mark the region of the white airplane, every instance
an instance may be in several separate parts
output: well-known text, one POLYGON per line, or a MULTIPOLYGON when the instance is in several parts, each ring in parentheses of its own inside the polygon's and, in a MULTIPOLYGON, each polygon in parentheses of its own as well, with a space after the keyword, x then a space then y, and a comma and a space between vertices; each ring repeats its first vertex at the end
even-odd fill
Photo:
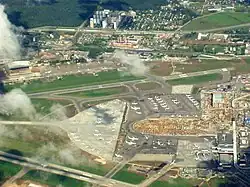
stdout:
POLYGON ((127 141, 124 141, 129 145, 136 145, 136 143, 127 141))
POLYGON ((100 133, 94 133, 94 136, 100 136, 102 134, 100 133))
POLYGON ((123 158, 123 156, 118 154, 115 154, 115 157, 122 158, 123 158))
POLYGON ((139 110, 141 108, 139 107, 135 107, 131 106, 131 109, 135 110, 139 110))
POLYGON ((157 144, 161 146, 165 145, 162 143, 163 142, 157 141, 157 144))
POLYGON ((136 115, 137 114, 141 115, 142 113, 143 112, 136 111, 136 115))
POLYGON ((127 136, 128 138, 129 139, 133 141, 138 140, 138 138, 134 137, 127 136))

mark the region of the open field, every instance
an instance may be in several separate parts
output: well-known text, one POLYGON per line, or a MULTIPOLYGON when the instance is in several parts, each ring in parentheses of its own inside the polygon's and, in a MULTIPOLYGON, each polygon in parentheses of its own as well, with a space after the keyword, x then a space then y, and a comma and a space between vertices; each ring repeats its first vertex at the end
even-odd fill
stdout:
POLYGON ((29 180, 37 182, 48 185, 51 187, 57 187, 60 185, 67 187, 84 187, 88 185, 88 183, 83 181, 81 181, 64 176, 54 174, 41 171, 37 171, 31 170, 33 171, 29 171, 26 175, 21 178, 24 180, 29 180))
POLYGON ((22 155, 26 157, 30 157, 36 160, 53 163, 66 166, 101 175, 105 175, 105 174, 112 166, 111 164, 101 165, 92 160, 96 158, 92 156, 78 148, 73 145, 64 131, 55 127, 49 127, 47 126, 43 127, 19 126, 10 125, 6 126, 2 125, 0 133, 0 150, 8 152, 6 151, 14 150, 22 155))
POLYGON ((76 92, 65 94, 62 95, 67 95, 77 97, 85 97, 83 98, 92 97, 101 97, 106 96, 119 94, 128 92, 129 91, 127 87, 123 86, 119 86, 119 87, 106 88, 90 90, 83 91, 79 92, 76 92))
POLYGON ((22 167, 21 166, 6 162, 2 161, 0 161, 0 187, 2 182, 3 183, 7 178, 8 178, 14 175, 20 171, 22 167))
POLYGON ((201 30, 212 29, 216 28, 232 26, 242 24, 249 23, 250 21, 250 13, 234 12, 220 12, 222 13, 207 15, 209 16, 199 18, 192 21, 182 29, 185 30, 201 30))
POLYGON ((127 165, 123 168, 112 177, 112 179, 114 179, 125 182, 133 184, 138 184, 142 182, 142 181, 146 179, 146 177, 141 175, 136 175, 138 174, 130 172, 128 171, 128 167, 127 165))
POLYGON ((157 83, 153 82, 148 82, 144 83, 139 83, 134 86, 136 87, 140 90, 153 90, 159 88, 161 88, 161 85, 157 83))
POLYGON ((150 67, 150 72, 153 74, 160 76, 167 76, 171 74, 172 72, 172 67, 170 62, 148 62, 147 66, 148 64, 150 67))
POLYGON ((208 59, 204 59, 200 60, 200 62, 197 60, 193 60, 192 59, 191 64, 175 64, 176 68, 175 67, 175 72, 189 73, 192 72, 203 71, 215 69, 229 68, 231 67, 235 68, 235 71, 233 71, 237 74, 245 73, 249 73, 250 71, 250 65, 249 60, 247 57, 246 59, 240 60, 241 59, 225 60, 208 59))
POLYGON ((62 80, 55 79, 55 80, 49 82, 44 80, 39 80, 33 81, 28 84, 22 84, 6 85, 6 90, 10 90, 14 88, 20 88, 25 92, 27 93, 42 92, 61 89, 72 88, 90 85, 106 84, 110 83, 127 81, 139 79, 143 78, 141 77, 136 77, 132 75, 128 74, 122 75, 122 73, 117 71, 109 71, 107 72, 102 72, 98 73, 98 76, 91 75, 87 74, 85 75, 72 75, 64 76, 62 80))
POLYGON ((194 60, 193 59, 192 64, 175 64, 176 68, 175 67, 175 72, 189 73, 191 72, 204 71, 214 69, 226 68, 233 67, 239 64, 239 65, 241 64, 242 65, 240 61, 238 60, 233 60, 231 61, 211 59, 209 60, 202 60, 199 62, 198 60, 194 60))
POLYGON ((168 83, 172 85, 183 85, 181 84, 185 85, 194 84, 199 84, 208 82, 222 79, 222 75, 217 73, 213 74, 209 74, 197 76, 188 77, 175 79, 166 81, 168 83))
POLYGON ((196 179, 189 179, 179 178, 173 179, 169 178, 168 181, 157 181, 151 184, 149 187, 189 187, 198 186, 201 182, 200 180, 196 179))

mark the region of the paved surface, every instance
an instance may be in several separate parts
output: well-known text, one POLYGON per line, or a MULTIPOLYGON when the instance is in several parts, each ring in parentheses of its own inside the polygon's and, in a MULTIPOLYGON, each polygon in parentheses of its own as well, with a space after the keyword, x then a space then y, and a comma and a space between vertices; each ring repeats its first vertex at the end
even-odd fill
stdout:
MULTIPOLYGON (((67 29, 56 27, 58 28, 48 27, 40 27, 38 28, 33 28, 28 30, 28 32, 42 32, 59 31, 66 32, 64 31, 76 33, 76 31, 86 33, 94 33, 113 34, 128 34, 133 35, 152 34, 173 34, 177 31, 139 31, 117 30, 91 29, 84 29, 78 30, 78 28, 71 28, 67 29)), ((179 31, 182 33, 187 34, 185 33, 198 32, 213 32, 223 30, 225 30, 237 28, 250 26, 250 23, 245 23, 247 24, 242 24, 225 27, 221 27, 212 29, 200 30, 189 30, 179 31)))
POLYGON ((0 160, 9 162, 38 170, 52 173, 65 176, 67 177, 74 178, 78 180, 86 181, 91 183, 98 184, 105 186, 116 187, 116 186, 121 187, 133 187, 134 185, 126 183, 112 179, 108 179, 102 176, 97 175, 90 173, 81 171, 66 167, 53 164, 48 164, 44 165, 31 159, 14 155, 10 154, 7 154, 3 152, 0 152, 0 160))

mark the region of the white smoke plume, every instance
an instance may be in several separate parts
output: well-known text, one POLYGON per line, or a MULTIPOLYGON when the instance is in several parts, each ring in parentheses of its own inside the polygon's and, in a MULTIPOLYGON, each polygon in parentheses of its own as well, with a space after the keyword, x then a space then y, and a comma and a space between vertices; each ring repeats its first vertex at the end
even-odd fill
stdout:
POLYGON ((142 76, 146 74, 149 70, 149 66, 148 68, 144 63, 142 59, 140 59, 138 55, 130 54, 129 55, 125 53, 126 52, 120 50, 116 50, 114 53, 114 58, 120 60, 118 61, 128 67, 130 73, 136 76, 142 76))
POLYGON ((45 115, 36 111, 36 109, 29 97, 20 89, 14 89, 4 95, 0 96, 0 114, 7 116, 11 116, 13 115, 17 116, 21 116, 25 119, 41 121, 54 121, 63 120, 67 119, 67 112, 66 108, 62 105, 56 103, 51 106, 49 110, 50 112, 49 114, 45 115))
POLYGON ((19 58, 20 54, 20 46, 17 38, 12 29, 13 27, 9 21, 5 12, 4 11, 4 6, 0 4, 0 58, 7 58, 14 59, 19 58))
POLYGON ((24 116, 25 118, 30 119, 34 119, 35 115, 36 115, 36 111, 29 97, 20 89, 14 89, 0 97, 0 114, 7 115, 19 114, 24 116))

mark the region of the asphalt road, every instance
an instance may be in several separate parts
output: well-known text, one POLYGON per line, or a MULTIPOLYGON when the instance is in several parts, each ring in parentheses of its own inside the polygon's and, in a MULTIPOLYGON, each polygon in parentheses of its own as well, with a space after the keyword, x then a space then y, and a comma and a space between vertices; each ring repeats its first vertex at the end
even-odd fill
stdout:
POLYGON ((86 181, 91 183, 98 184, 105 186, 124 187, 133 187, 134 185, 119 181, 112 179, 108 179, 102 176, 97 175, 90 173, 66 167, 53 164, 42 164, 31 159, 23 157, 10 154, 7 154, 3 152, 0 152, 0 160, 9 162, 31 168, 37 170, 48 172, 73 178, 78 179, 76 180, 86 181))
MULTIPOLYGON (((120 30, 102 29, 78 29, 78 27, 72 28, 64 28, 56 27, 58 28, 46 26, 45 27, 41 27, 29 29, 28 32, 49 32, 54 31, 63 32, 68 31, 66 32, 71 32, 75 33, 76 32, 91 33, 114 34, 126 34, 133 35, 160 34, 174 34, 177 32, 175 31, 155 31, 153 30, 149 31, 145 31, 127 30, 120 30)), ((217 31, 226 30, 237 28, 250 26, 250 23, 245 23, 247 24, 242 24, 224 27, 220 27, 212 29, 198 30, 180 30, 181 33, 185 34, 193 32, 213 32, 217 31)))

